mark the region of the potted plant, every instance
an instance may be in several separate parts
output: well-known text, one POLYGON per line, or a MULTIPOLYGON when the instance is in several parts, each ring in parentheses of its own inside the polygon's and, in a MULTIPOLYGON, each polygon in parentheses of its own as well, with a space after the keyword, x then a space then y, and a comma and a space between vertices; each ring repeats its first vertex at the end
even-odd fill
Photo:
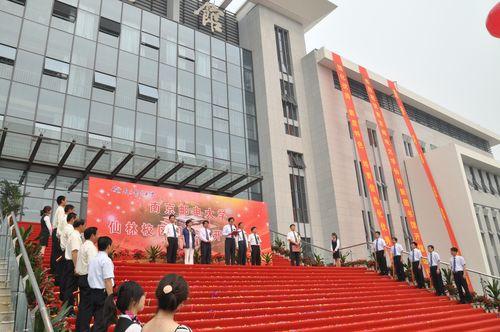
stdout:
POLYGON ((0 197, 1 211, 3 216, 6 216, 12 212, 13 212, 17 215, 19 214, 22 205, 22 201, 23 197, 29 194, 23 195, 21 190, 20 185, 11 183, 4 179, 0 181, 0 197))
POLYGON ((261 256, 261 257, 264 262, 265 265, 267 266, 271 264, 272 262, 273 254, 271 253, 266 253, 261 256))
POLYGON ((137 249, 136 249, 132 251, 132 255, 133 259, 138 260, 144 259, 145 258, 145 254, 144 251, 137 249))
POLYGON ((161 252, 162 250, 160 246, 158 245, 154 246, 151 246, 146 249, 146 254, 149 261, 149 262, 154 263, 160 258, 161 252))

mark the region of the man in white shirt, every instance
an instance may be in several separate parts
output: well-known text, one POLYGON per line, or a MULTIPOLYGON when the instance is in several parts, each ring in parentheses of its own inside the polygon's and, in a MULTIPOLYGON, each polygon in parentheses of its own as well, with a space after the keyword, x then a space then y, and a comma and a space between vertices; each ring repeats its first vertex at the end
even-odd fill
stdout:
POLYGON ((97 332, 106 331, 106 323, 103 316, 103 306, 105 301, 108 296, 112 296, 114 284, 114 266, 112 261, 109 257, 109 255, 112 251, 112 239, 106 236, 98 237, 98 254, 89 261, 88 270, 88 281, 91 293, 91 305, 92 315, 94 318, 94 324, 92 330, 97 332))
POLYGON ((291 223, 290 227, 290 231, 287 235, 287 240, 289 243, 290 251, 290 255, 291 265, 294 266, 300 266, 300 256, 301 246, 300 248, 301 240, 300 236, 295 230, 295 225, 291 223))
POLYGON ((78 277, 78 284, 80 295, 76 325, 76 331, 88 332, 90 329, 90 322, 92 315, 91 305, 90 288, 88 282, 88 264, 90 260, 96 256, 98 252, 96 247, 97 237, 97 227, 90 227, 84 230, 84 238, 85 240, 79 250, 75 270, 78 277))
POLYGON ((466 279, 464 278, 465 264, 465 260, 462 256, 458 255, 458 248, 453 247, 450 249, 451 255, 450 262, 451 268, 456 286, 459 294, 460 303, 472 302, 472 297, 470 293, 466 279))
POLYGON ((238 241, 238 261, 239 265, 246 265, 247 259, 247 246, 248 240, 247 235, 244 229, 244 224, 243 222, 239 222, 238 227, 238 233, 237 237, 238 241))
POLYGON ((223 227, 222 234, 225 238, 225 265, 234 265, 236 262, 236 245, 235 238, 237 235, 237 231, 234 225, 234 218, 229 216, 228 220, 228 224, 223 227))
POLYGON ((59 281, 60 271, 58 263, 58 259, 64 254, 60 248, 60 243, 58 235, 58 231, 57 227, 61 219, 65 220, 66 216, 64 210, 66 203, 66 196, 58 196, 56 202, 57 200, 58 207, 53 215, 52 226, 52 249, 50 263, 50 272, 54 275, 55 281, 55 286, 59 285, 59 281))
POLYGON ((261 250, 260 248, 261 242, 260 236, 257 233, 257 227, 253 226, 252 228, 251 226, 251 234, 249 237, 249 241, 251 248, 251 265, 261 266, 261 250))
POLYGON ((385 248, 386 244, 383 238, 380 237, 380 232, 376 230, 375 235, 375 239, 373 242, 373 251, 374 251, 377 264, 379 271, 381 275, 385 275, 388 273, 387 262, 385 256, 385 248))
POLYGON ((66 284, 72 281, 65 278, 69 272, 68 269, 70 269, 69 262, 71 259, 71 252, 68 256, 66 253, 66 247, 68 243, 71 233, 75 230, 73 224, 77 219, 77 215, 74 213, 70 213, 66 216, 67 220, 64 224, 59 230, 60 234, 60 248, 62 252, 62 256, 58 260, 57 264, 57 268, 59 272, 59 286, 60 292, 59 297, 62 303, 66 302, 68 299, 67 287, 66 284))
POLYGON ((394 272, 397 277, 398 282, 399 281, 405 281, 405 276, 403 264, 402 260, 402 256, 403 249, 402 245, 398 243, 398 239, 395 237, 392 238, 393 242, 393 246, 390 249, 393 256, 393 262, 394 272))
POLYGON ((69 312, 70 316, 74 314, 73 308, 74 302, 74 297, 73 293, 77 288, 77 279, 75 275, 75 268, 78 252, 82 243, 82 239, 81 235, 84 230, 84 220, 77 220, 76 214, 70 213, 68 216, 68 222, 65 227, 65 231, 62 235, 65 241, 65 249, 63 267, 61 278, 61 285, 62 283, 61 292, 63 294, 62 303, 66 302, 71 308, 69 312))
POLYGON ((416 242, 412 242, 411 247, 412 249, 409 257, 412 264, 412 269, 414 277, 414 281, 416 281, 418 289, 419 288, 424 288, 424 278, 422 264, 421 259, 422 261, 422 255, 421 251, 417 248, 418 244, 416 242))
POLYGON ((440 257, 438 253, 434 249, 434 245, 427 245, 428 253, 428 260, 430 268, 430 273, 433 287, 434 287, 437 296, 445 295, 444 287, 439 265, 440 261, 440 257))
POLYGON ((165 234, 167 240, 166 244, 167 248, 167 263, 175 264, 176 262, 178 246, 179 229, 176 223, 176 218, 174 214, 170 214, 169 217, 169 224, 165 225, 164 232, 164 236, 165 234))
POLYGON ((202 222, 203 228, 200 230, 198 235, 200 239, 201 255, 201 264, 210 264, 211 262, 211 244, 214 240, 213 235, 212 237, 212 232, 209 228, 209 221, 205 220, 202 222))

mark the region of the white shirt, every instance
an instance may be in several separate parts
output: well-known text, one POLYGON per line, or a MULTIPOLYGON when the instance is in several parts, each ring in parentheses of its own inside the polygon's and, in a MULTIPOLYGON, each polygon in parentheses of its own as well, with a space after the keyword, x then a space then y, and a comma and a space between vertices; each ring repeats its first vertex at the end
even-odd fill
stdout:
POLYGON ((428 253, 428 261, 430 266, 438 266, 440 261, 440 257, 438 253, 434 251, 428 253))
POLYGON ((114 285, 114 266, 112 261, 109 257, 105 251, 99 251, 97 255, 89 261, 88 270, 88 281, 90 288, 95 289, 105 289, 105 285, 104 280, 111 278, 112 280, 112 285, 114 285))
POLYGON ((260 246, 261 242, 260 236, 255 233, 253 233, 249 235, 249 241, 251 246, 256 246, 256 245, 260 246))
POLYGON ((337 238, 336 242, 336 246, 337 247, 333 248, 331 242, 330 243, 331 251, 334 252, 332 251, 337 251, 340 247, 340 242, 338 238, 337 238))
POLYGON ((238 233, 237 238, 238 236, 238 242, 241 241, 243 241, 248 242, 248 238, 247 235, 244 230, 240 229, 238 229, 238 233))
POLYGON ((456 255, 457 256, 452 256, 450 259, 450 263, 452 271, 453 272, 455 272, 464 271, 465 267, 465 260, 462 256, 456 255))
POLYGON ((222 235, 227 237, 228 238, 233 238, 233 235, 230 234, 237 229, 236 228, 234 225, 227 224, 223 227, 222 234, 222 235))
POLYGON ((198 237, 199 235, 200 240, 204 242, 211 242, 214 240, 212 235, 212 231, 210 229, 203 227, 199 232, 198 237))
POLYGON ((64 225, 67 224, 66 215, 64 211, 64 207, 60 206, 58 206, 55 213, 53 217, 53 228, 57 228, 57 235, 60 236, 61 232, 60 233, 59 227, 63 228, 64 225))
POLYGON ((63 227, 58 227, 57 233, 58 232, 59 234, 60 231, 60 246, 62 251, 64 252, 66 248, 66 246, 69 240, 69 238, 74 229, 73 225, 71 224, 66 223, 63 227))
POLYGON ((75 250, 79 250, 82 244, 82 240, 81 233, 75 229, 73 229, 73 230, 69 235, 67 241, 65 252, 65 258, 68 260, 72 260, 72 252, 75 250))
POLYGON ((52 225, 50 221, 50 217, 47 215, 43 217, 43 220, 46 226, 49 231, 49 234, 52 234, 52 225))
POLYGON ((97 255, 98 251, 96 247, 92 241, 86 240, 82 245, 78 252, 77 263, 75 268, 75 272, 80 275, 88 275, 88 267, 89 261, 97 255))
POLYGON ((416 248, 411 251, 410 250, 409 258, 411 262, 419 262, 421 260, 422 256, 422 255, 421 251, 417 248, 416 248))
POLYGON ((177 225, 170 223, 165 226, 163 233, 167 237, 179 237, 179 228, 177 225))
POLYGON ((287 240, 290 242, 297 243, 295 244, 300 244, 301 240, 300 236, 297 232, 293 231, 290 231, 287 235, 287 240))
POLYGON ((374 240, 373 243, 373 250, 375 251, 379 251, 384 250, 384 249, 386 245, 385 241, 380 236, 379 238, 374 240))
POLYGON ((395 243, 391 248, 391 252, 393 255, 394 256, 401 256, 403 249, 402 245, 398 243, 395 243))

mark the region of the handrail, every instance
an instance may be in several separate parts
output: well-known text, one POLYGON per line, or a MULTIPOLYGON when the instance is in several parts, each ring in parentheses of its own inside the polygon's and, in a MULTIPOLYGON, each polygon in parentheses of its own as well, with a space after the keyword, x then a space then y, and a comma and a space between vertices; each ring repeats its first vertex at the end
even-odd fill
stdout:
POLYGON ((12 212, 10 216, 12 220, 14 229, 16 233, 16 236, 18 239, 17 243, 19 244, 20 251, 22 255, 30 282, 40 311, 41 316, 46 332, 54 332, 53 328, 47 308, 45 304, 35 276, 24 244, 22 240, 20 230, 16 218, 15 214, 12 212))

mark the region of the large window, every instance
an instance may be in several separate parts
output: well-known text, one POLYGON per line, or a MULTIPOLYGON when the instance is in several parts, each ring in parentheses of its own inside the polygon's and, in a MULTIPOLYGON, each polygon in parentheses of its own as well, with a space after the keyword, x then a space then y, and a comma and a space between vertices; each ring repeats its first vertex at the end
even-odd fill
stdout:
POLYGON ((292 74, 292 66, 290 54, 290 49, 289 36, 288 31, 275 25, 275 31, 277 50, 279 64, 280 72, 288 74, 292 74))
POLYGON ((292 151, 288 151, 289 167, 289 175, 290 181, 292 202, 294 222, 297 223, 309 223, 305 178, 305 164, 303 159, 303 155, 292 151))
POLYGON ((294 84, 283 79, 279 82, 281 86, 283 114, 284 118, 285 132, 286 134, 299 137, 300 135, 299 128, 299 124, 297 110, 297 104, 295 96, 294 84))

